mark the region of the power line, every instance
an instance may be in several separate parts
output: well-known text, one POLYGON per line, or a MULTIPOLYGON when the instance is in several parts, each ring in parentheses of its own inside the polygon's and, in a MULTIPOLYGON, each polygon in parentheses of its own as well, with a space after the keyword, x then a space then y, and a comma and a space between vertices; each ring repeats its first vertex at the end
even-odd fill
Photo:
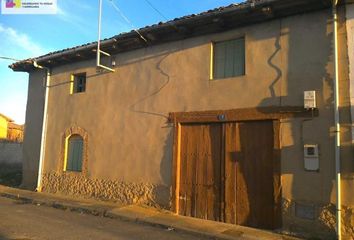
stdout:
POLYGON ((163 13, 156 8, 149 0, 145 0, 146 3, 153 9, 161 16, 166 20, 164 21, 168 21, 168 20, 163 13))
POLYGON ((135 31, 140 37, 140 38, 146 42, 147 42, 147 40, 137 29, 133 24, 128 18, 129 17, 126 17, 120 8, 115 4, 113 0, 109 0, 114 9, 116 10, 127 23, 130 24, 133 29, 133 31, 135 31))
POLYGON ((150 1, 151 0, 145 0, 146 3, 161 16, 166 22, 166 24, 170 25, 173 28, 177 31, 179 31, 178 27, 174 25, 172 21, 169 21, 169 20, 162 12, 158 10, 158 8, 153 5, 150 1))
POLYGON ((6 57, 0 56, 0 59, 8 60, 13 61, 22 61, 20 60, 9 57, 6 57))

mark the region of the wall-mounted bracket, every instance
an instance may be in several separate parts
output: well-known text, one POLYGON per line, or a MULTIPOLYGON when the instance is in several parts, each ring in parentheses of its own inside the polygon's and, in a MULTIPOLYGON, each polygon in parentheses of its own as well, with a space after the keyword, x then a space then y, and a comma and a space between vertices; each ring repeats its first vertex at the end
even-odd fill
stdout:
POLYGON ((107 70, 111 72, 115 72, 115 70, 109 67, 105 66, 101 64, 101 54, 102 54, 109 57, 111 56, 109 53, 105 52, 100 49, 101 45, 101 26, 102 8, 102 0, 99 0, 99 6, 98 23, 98 33, 97 50, 97 57, 96 64, 97 68, 101 68, 107 70))

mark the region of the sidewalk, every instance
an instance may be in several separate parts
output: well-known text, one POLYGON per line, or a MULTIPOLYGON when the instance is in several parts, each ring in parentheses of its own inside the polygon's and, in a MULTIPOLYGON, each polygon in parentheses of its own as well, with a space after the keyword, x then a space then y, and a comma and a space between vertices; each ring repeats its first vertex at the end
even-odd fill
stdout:
POLYGON ((133 205, 125 206, 107 202, 76 198, 72 198, 65 196, 43 193, 39 193, 18 189, 8 187, 0 185, 0 196, 17 200, 25 203, 52 207, 60 209, 117 219, 160 227, 171 230, 192 234, 210 239, 241 240, 257 240, 261 239, 270 240, 294 240, 299 238, 290 237, 266 231, 217 222, 204 220, 176 215, 168 211, 151 208, 143 206, 133 205))

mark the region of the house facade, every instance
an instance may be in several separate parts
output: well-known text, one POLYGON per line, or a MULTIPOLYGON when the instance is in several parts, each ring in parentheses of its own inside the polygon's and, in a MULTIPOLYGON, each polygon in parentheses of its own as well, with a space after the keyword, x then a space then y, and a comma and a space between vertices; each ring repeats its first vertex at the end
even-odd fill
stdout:
POLYGON ((21 125, 11 122, 8 124, 7 130, 8 128, 7 135, 7 139, 10 141, 22 143, 23 141, 23 139, 24 125, 21 125))
POLYGON ((21 125, 14 123, 14 120, 0 113, 0 140, 7 140, 11 141, 22 142, 23 140, 23 135, 24 125, 21 125))
MULTIPOLYGON (((24 145, 23 186, 48 192, 82 196, 127 203, 140 203, 172 210, 182 215, 266 229, 278 229, 326 238, 336 235, 336 153, 335 104, 335 52, 333 46, 333 21, 331 1, 310 1, 265 0, 247 2, 141 29, 141 34, 147 38, 146 43, 134 31, 102 41, 102 49, 112 54, 107 63, 115 72, 97 70, 94 50, 98 44, 90 44, 49 54, 38 58, 16 63, 10 67, 15 70, 29 72, 29 87, 24 145), (304 107, 304 97, 309 97, 310 106, 304 107), (42 86, 47 78, 47 87, 42 86)), ((348 1, 338 5, 338 66, 340 137, 341 228, 343 239, 350 239, 354 234, 354 169, 352 136, 350 58, 348 49, 351 32, 347 28, 351 6, 348 1)))
POLYGON ((1 168, 9 168, 13 169, 14 167, 19 168, 22 166, 22 153, 23 131, 23 126, 14 123, 14 121, 8 117, 0 113, 0 162, 1 168))
POLYGON ((13 122, 13 120, 6 116, 2 114, 0 114, 0 140, 3 139, 7 139, 8 129, 8 124, 11 122, 13 122))

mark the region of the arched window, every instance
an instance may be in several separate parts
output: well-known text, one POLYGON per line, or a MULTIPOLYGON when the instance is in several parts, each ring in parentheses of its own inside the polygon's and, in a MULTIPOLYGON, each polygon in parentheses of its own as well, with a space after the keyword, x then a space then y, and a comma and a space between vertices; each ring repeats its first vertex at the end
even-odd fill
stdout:
POLYGON ((70 136, 67 143, 67 149, 66 155, 67 153, 66 169, 64 170, 70 171, 81 172, 82 170, 83 156, 83 148, 84 143, 83 138, 79 135, 75 134, 70 136))

